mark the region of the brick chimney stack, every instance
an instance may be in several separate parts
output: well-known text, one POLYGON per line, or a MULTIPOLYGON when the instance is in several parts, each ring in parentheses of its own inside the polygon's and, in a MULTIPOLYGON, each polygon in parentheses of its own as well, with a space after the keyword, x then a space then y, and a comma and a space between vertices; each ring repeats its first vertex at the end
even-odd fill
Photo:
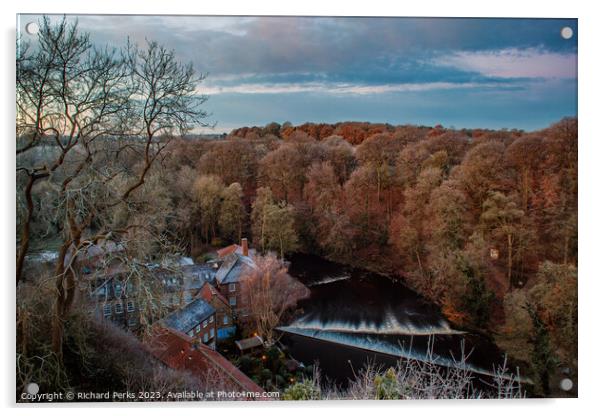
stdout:
POLYGON ((248 242, 247 238, 242 238, 241 241, 242 250, 242 254, 245 256, 247 256, 249 255, 248 242))

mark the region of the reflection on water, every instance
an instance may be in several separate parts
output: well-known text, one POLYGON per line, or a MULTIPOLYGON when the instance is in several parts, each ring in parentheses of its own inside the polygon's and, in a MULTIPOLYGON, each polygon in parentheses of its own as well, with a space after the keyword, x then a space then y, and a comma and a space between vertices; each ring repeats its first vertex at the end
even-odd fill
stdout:
POLYGON ((285 333, 282 340, 295 358, 307 364, 318 362, 323 374, 335 382, 343 383, 369 361, 378 365, 392 366, 402 357, 434 362, 445 367, 459 366, 462 356, 467 357, 465 366, 479 373, 489 375, 503 362, 503 355, 493 344, 483 337, 454 330, 444 318, 437 307, 427 302, 404 285, 385 276, 337 264, 314 256, 297 254, 292 258, 289 273, 311 288, 311 297, 301 302, 302 315, 279 329, 285 333))

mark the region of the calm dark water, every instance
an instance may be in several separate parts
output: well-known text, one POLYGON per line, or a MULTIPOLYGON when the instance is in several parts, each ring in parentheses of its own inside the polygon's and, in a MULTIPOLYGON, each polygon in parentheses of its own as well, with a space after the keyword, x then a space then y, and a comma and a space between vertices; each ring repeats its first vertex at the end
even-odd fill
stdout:
POLYGON ((281 340, 293 357, 308 365, 318 362, 322 375, 342 386, 368 362, 381 366, 393 366, 400 360, 409 358, 432 362, 447 367, 459 366, 462 355, 466 357, 466 365, 485 377, 503 362, 503 354, 488 340, 484 337, 455 330, 444 318, 437 307, 429 303, 404 285, 385 276, 331 262, 315 256, 298 254, 291 258, 290 273, 310 288, 311 296, 300 304, 301 314, 281 329, 284 334, 281 340))

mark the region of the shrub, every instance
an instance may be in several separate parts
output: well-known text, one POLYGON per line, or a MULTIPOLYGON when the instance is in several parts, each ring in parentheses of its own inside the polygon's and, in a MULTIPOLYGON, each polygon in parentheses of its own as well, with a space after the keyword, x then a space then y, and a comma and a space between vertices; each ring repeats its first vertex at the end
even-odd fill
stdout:
POLYGON ((284 392, 282 396, 283 400, 318 400, 321 398, 320 389, 315 381, 311 379, 305 379, 300 382, 298 382, 287 388, 284 392))

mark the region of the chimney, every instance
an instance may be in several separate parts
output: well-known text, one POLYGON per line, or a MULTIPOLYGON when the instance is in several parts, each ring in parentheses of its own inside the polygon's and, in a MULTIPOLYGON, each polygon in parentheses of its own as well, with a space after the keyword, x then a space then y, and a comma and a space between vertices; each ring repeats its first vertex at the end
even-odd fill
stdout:
POLYGON ((249 255, 248 242, 247 238, 242 238, 241 241, 242 250, 242 254, 245 256, 247 256, 249 255))

